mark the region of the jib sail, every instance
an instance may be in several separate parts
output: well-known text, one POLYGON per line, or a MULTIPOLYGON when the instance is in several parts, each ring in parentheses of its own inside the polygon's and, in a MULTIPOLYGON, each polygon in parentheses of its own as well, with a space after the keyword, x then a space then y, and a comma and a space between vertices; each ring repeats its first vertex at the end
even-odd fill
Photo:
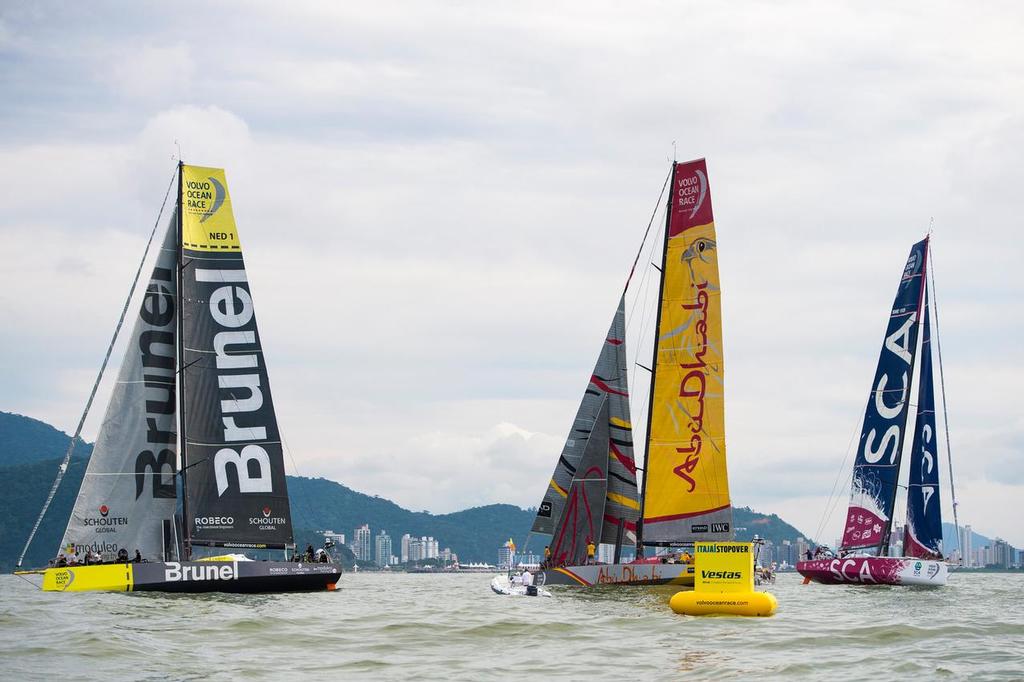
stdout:
POLYGON ((540 505, 531 530, 538 533, 552 534, 565 506, 571 484, 594 432, 599 431, 611 435, 607 450, 607 493, 595 543, 615 543, 622 525, 624 537, 628 537, 635 529, 639 508, 629 406, 626 358, 624 296, 619 303, 566 441, 540 505), (605 418, 599 415, 604 403, 607 407, 605 418))
POLYGON ((90 549, 112 560, 122 548, 132 556, 137 548, 145 559, 152 561, 177 558, 171 523, 176 507, 176 410, 175 369, 176 345, 176 265, 177 261, 176 216, 171 221, 142 301, 93 451, 60 548, 65 553, 70 545, 79 552, 90 549))

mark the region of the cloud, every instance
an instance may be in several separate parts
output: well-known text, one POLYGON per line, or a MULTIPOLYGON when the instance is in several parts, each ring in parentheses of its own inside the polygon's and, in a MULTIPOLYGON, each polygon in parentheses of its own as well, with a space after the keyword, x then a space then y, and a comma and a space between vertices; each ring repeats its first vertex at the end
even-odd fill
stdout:
MULTIPOLYGON (((799 1, 769 8, 753 3, 715 7, 594 4, 498 6, 301 3, 285 12, 269 3, 243 11, 204 3, 114 10, 41 3, 1 9, 0 183, 5 189, 0 231, 9 257, 0 273, 1 406, 72 429, 171 176, 177 140, 187 162, 226 167, 282 426, 300 473, 323 474, 412 507, 443 511, 488 501, 536 504, 554 463, 673 155, 708 158, 723 284, 728 444, 734 501, 774 512, 812 533, 864 408, 888 310, 907 250, 932 224, 947 390, 962 514, 976 529, 1024 545, 1008 517, 984 496, 991 490, 1024 492, 1012 466, 1020 450, 1015 394, 1024 377, 1022 248, 1017 190, 1024 178, 1015 154, 1024 133, 1018 9, 977 8, 967 24, 955 4, 917 8, 826 5, 799 1)), ((654 274, 645 253, 631 291, 631 354, 648 365, 654 274)), ((633 396, 646 395, 643 371, 634 375, 633 396)))

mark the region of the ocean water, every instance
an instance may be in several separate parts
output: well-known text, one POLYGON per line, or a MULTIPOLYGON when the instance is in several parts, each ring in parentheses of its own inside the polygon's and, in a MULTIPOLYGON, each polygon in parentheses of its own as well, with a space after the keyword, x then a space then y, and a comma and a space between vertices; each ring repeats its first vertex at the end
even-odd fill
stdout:
POLYGON ((283 595, 164 595, 152 593, 43 593, 16 576, 0 576, 0 679, 278 680, 421 679, 467 680, 612 679, 678 680, 707 679, 921 679, 1024 680, 1024 575, 953 573, 944 589, 801 585, 797 574, 781 574, 771 589, 781 604, 774 618, 688 617, 674 615, 666 605, 675 588, 552 588, 553 598, 500 597, 489 590, 490 575, 369 574, 344 574, 339 592, 283 595))

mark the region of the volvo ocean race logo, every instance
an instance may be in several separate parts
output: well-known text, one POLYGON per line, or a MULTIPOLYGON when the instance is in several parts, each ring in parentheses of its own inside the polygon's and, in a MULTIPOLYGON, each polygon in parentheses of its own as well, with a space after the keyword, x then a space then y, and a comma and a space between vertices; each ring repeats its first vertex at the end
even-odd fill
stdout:
POLYGON ((703 205, 707 195, 708 182, 706 176, 700 168, 694 170, 694 175, 678 179, 677 196, 677 202, 680 210, 690 209, 688 219, 692 220, 703 205))
POLYGON ((205 562, 201 564, 183 565, 178 562, 166 562, 163 579, 168 582, 177 582, 215 580, 237 580, 239 576, 238 571, 238 561, 230 562, 205 562))
POLYGON ((185 199, 187 207, 191 212, 200 214, 200 223, 204 222, 214 215, 222 206, 226 197, 226 189, 218 180, 211 176, 204 180, 190 180, 186 182, 186 188, 185 199))
POLYGON ((125 516, 110 516, 110 508, 105 504, 101 504, 98 509, 99 516, 89 516, 82 519, 83 526, 93 527, 95 533, 112 533, 117 532, 117 526, 125 526, 129 524, 129 518, 125 516))
POLYGON ((914 275, 916 275, 920 267, 921 261, 921 257, 917 250, 913 250, 908 258, 902 278, 901 283, 905 288, 913 279, 914 275))
POLYGON ((262 510, 262 516, 249 517, 249 524, 252 526, 258 526, 258 530, 265 531, 276 531, 278 526, 284 526, 288 523, 286 518, 277 516, 272 516, 272 508, 265 506, 262 510))

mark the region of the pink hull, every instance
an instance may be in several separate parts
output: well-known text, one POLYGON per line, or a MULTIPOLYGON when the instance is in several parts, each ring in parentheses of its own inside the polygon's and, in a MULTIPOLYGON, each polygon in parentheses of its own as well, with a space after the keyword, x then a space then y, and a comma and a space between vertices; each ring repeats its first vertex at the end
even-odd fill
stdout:
POLYGON ((797 562, 797 572, 813 581, 824 584, 858 584, 940 586, 946 584, 948 572, 946 562, 912 558, 874 557, 862 557, 828 558, 797 562))

